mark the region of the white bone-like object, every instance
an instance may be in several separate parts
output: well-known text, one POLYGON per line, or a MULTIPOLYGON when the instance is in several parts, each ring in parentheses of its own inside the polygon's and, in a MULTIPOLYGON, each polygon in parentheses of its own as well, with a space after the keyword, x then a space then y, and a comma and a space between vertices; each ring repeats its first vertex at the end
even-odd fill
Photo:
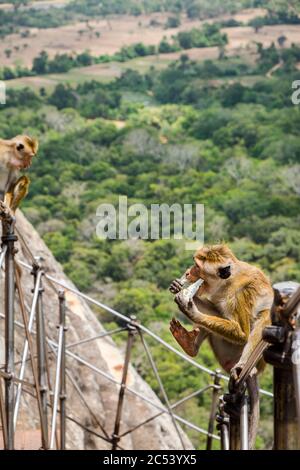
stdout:
POLYGON ((189 300, 192 300, 195 295, 200 287, 203 283, 204 282, 203 279, 200 279, 195 282, 191 284, 187 287, 183 289, 183 293, 185 297, 189 298, 189 300))

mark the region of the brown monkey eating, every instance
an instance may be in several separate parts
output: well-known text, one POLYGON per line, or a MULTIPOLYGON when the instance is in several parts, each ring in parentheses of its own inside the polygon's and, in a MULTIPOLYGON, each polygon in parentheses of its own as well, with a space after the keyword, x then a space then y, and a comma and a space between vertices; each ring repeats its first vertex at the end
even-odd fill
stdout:
MULTIPOLYGON (((230 249, 224 243, 219 245, 205 246, 197 251, 194 257, 194 266, 187 270, 186 275, 187 280, 191 282, 202 279, 203 283, 192 300, 186 298, 182 289, 182 283, 178 280, 173 281, 170 287, 171 292, 176 293, 175 300, 182 312, 194 323, 193 331, 188 331, 174 318, 170 324, 170 330, 176 340, 188 355, 196 356, 202 343, 207 338, 219 364, 236 379, 241 369, 258 343, 261 339, 263 328, 270 323, 270 311, 273 300, 273 291, 269 280, 260 269, 237 259, 230 249)), ((250 439, 252 447, 255 436, 259 412, 258 389, 256 378, 257 369, 254 369, 247 383, 251 403, 253 423, 250 432, 250 439)), ((256 367, 259 371, 263 369, 265 363, 261 359, 256 367)))
POLYGON ((38 144, 37 140, 25 135, 19 135, 10 140, 6 140, 0 139, 0 200, 3 200, 5 193, 11 193, 18 180, 19 171, 23 169, 28 169, 32 162, 33 157, 37 154, 38 148, 38 144))

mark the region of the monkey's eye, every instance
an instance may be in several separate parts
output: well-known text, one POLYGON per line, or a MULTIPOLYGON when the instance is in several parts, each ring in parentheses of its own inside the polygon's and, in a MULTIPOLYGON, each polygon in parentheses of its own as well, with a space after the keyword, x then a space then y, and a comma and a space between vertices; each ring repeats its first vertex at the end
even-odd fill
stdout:
POLYGON ((17 145, 17 150, 20 151, 24 149, 24 145, 21 143, 17 145))
POLYGON ((218 270, 218 274, 220 278, 224 279, 228 279, 230 277, 231 273, 231 267, 230 265, 222 268, 220 268, 218 270))

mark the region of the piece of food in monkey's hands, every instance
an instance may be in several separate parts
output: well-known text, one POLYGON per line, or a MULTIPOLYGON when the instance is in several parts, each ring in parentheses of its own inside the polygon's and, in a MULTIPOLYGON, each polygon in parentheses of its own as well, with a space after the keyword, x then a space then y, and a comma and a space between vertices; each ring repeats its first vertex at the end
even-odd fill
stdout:
POLYGON ((203 283, 204 282, 202 279, 198 279, 197 281, 187 287, 183 289, 185 295, 190 298, 191 301, 198 291, 200 287, 203 283))
POLYGON ((183 290, 190 289, 188 292, 190 293, 191 297, 193 297, 203 282, 202 280, 199 280, 194 283, 191 283, 187 278, 186 273, 179 279, 175 279, 171 284, 169 288, 169 290, 172 294, 176 294, 183 290), (196 284, 199 283, 199 285, 196 284))

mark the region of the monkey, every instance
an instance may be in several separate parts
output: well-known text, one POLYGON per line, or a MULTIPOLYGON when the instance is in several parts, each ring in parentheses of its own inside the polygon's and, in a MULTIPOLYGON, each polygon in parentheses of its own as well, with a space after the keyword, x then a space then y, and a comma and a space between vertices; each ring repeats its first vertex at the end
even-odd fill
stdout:
MULTIPOLYGON (((175 300, 181 311, 194 323, 193 331, 187 331, 174 317, 170 323, 170 330, 175 339, 189 356, 196 356, 204 339, 208 340, 216 358, 223 369, 231 375, 231 379, 236 380, 242 368, 259 341, 261 340, 263 328, 270 323, 270 311, 273 301, 273 290, 269 280, 260 269, 245 262, 238 260, 228 246, 223 244, 202 247, 195 253, 193 266, 186 271, 186 278, 190 283, 202 279, 203 283, 192 300, 187 300, 182 291, 182 284, 178 279, 172 282, 170 289, 176 295, 175 300)), ((259 417, 259 400, 257 378, 257 373, 262 371, 264 367, 264 362, 262 358, 253 370, 247 382, 252 412, 250 423, 250 444, 253 448, 259 417)))
POLYGON ((6 140, 0 139, 0 200, 3 200, 6 193, 10 193, 8 203, 10 202, 13 189, 18 180, 19 171, 23 169, 28 169, 31 165, 33 157, 36 156, 38 149, 38 142, 37 140, 25 135, 19 135, 10 140, 6 140))

